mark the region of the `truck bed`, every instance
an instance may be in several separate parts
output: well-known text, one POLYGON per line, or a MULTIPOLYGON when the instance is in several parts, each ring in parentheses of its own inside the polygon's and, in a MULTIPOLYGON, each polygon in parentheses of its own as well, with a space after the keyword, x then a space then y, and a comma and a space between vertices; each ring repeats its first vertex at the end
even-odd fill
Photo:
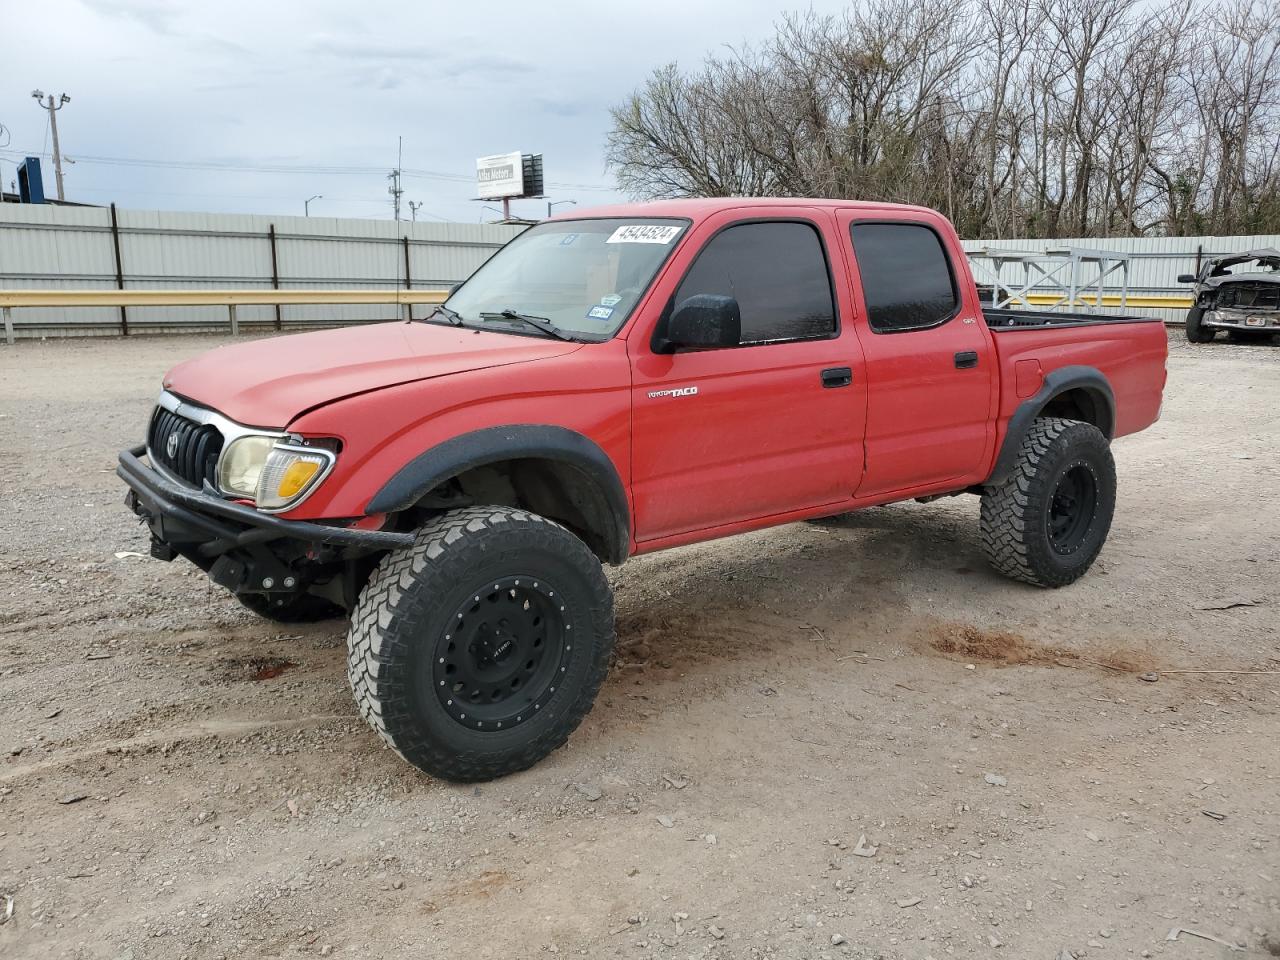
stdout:
POLYGON ((1145 322, 1160 322, 1157 318, 1134 315, 1115 315, 1058 311, 1035 311, 1029 310, 983 307, 984 322, 994 331, 1056 327, 1067 327, 1088 325, 1145 322))
POLYGON ((1165 378, 1165 362, 1168 341, 1163 322, 1155 318, 1044 311, 988 309, 984 310, 1001 368, 1001 393, 999 417, 1001 434, 1018 406, 1038 389, 1043 378, 1064 367, 1092 368, 1104 376, 1114 397, 1115 420, 1112 439, 1144 429, 1157 419, 1165 378), (1003 336, 1007 331, 1020 331, 1020 336, 1003 336))

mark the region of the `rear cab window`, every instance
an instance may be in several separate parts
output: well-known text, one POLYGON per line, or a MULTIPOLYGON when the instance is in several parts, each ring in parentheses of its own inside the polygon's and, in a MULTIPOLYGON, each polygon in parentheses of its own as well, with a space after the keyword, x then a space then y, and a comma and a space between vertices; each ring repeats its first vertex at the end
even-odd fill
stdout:
POLYGON ((939 235, 925 224, 902 222, 855 222, 851 227, 851 236, 870 327, 874 333, 895 333, 932 328, 947 322, 959 312, 960 300, 954 272, 939 235))

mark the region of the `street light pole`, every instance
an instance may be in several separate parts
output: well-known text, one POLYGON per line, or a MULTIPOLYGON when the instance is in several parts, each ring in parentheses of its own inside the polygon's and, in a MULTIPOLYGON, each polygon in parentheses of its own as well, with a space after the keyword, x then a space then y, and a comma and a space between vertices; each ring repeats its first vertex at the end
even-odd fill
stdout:
POLYGON ((552 215, 552 211, 554 206, 563 204, 576 205, 576 200, 563 200, 561 201, 548 201, 547 206, 547 216, 549 219, 552 215))
POLYGON ((49 94, 46 102, 44 92, 38 89, 32 92, 32 96, 49 114, 52 139, 53 160, 55 171, 57 195, 59 201, 65 200, 63 177, 62 162, 56 118, 56 114, 65 104, 69 103, 71 98, 65 93, 60 94, 56 101, 54 95, 49 94))
POLYGON ((315 195, 304 201, 304 216, 309 216, 309 204, 313 201, 324 197, 321 195, 315 195))

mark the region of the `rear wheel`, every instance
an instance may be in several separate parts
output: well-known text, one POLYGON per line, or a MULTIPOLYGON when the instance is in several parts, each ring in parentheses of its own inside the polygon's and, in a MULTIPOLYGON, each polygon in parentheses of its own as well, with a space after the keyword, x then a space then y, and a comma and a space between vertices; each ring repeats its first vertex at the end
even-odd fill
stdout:
POLYGON ((1012 578, 1043 587, 1061 587, 1075 581, 1089 569, 1106 540, 1113 515, 1116 486, 1114 464, 1106 437, 1093 425, 1059 418, 1038 418, 1022 442, 1014 471, 1001 485, 985 488, 981 508, 981 533, 984 552, 994 568, 1012 578))
POLYGON ((1213 340, 1215 336, 1215 329, 1202 325, 1202 308, 1197 306, 1190 309, 1186 318, 1185 331, 1188 341, 1195 343, 1207 343, 1213 340))
POLYGON ((360 710, 375 731, 408 762, 433 775, 453 781, 485 781, 529 767, 566 742, 589 709, 605 676, 614 638, 611 592, 598 560, 578 537, 550 520, 522 510, 495 506, 450 511, 421 528, 414 548, 386 555, 366 586, 354 613, 348 640, 348 674, 360 710))

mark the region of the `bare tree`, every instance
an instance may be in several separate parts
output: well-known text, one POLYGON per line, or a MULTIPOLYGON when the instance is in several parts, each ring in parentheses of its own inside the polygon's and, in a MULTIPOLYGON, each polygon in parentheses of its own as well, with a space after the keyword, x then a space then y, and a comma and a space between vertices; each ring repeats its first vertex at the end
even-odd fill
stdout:
POLYGON ((920 203, 943 209, 966 234, 992 236, 1096 235, 1280 230, 1280 8, 1259 0, 1153 0, 962 0, 954 4, 909 0, 866 0, 840 17, 796 14, 783 18, 770 42, 709 57, 695 72, 664 65, 614 111, 607 156, 625 191, 643 197, 765 195, 873 198, 920 203))

